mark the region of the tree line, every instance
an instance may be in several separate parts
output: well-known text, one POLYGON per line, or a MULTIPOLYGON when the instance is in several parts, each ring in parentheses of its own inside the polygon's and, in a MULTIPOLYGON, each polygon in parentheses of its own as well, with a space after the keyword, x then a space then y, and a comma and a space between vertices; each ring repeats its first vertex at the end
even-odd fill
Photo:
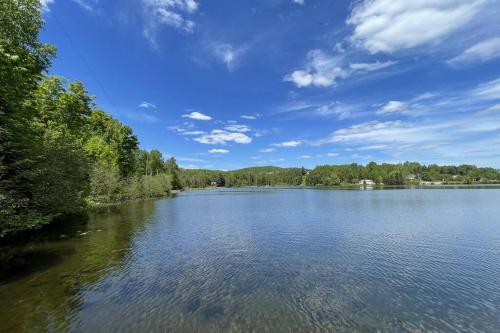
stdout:
POLYGON ((90 206, 95 206, 128 200, 161 196, 169 193, 171 189, 180 188, 179 169, 174 158, 165 161, 158 150, 147 151, 139 148, 139 142, 131 128, 121 123, 102 110, 96 109, 94 101, 80 81, 70 82, 57 76, 48 76, 47 72, 56 53, 55 47, 39 41, 39 33, 43 26, 40 1, 36 0, 2 0, 0 4, 0 236, 13 231, 36 228, 51 221, 56 217, 79 212, 90 206))
POLYGON ((198 170, 181 170, 180 175, 182 186, 193 188, 212 186, 238 187, 243 186, 276 186, 280 185, 293 186, 303 185, 312 186, 327 186, 350 185, 371 181, 375 184, 394 185, 416 184, 424 182, 460 183, 468 184, 477 183, 495 183, 500 181, 500 170, 486 167, 478 167, 471 165, 448 166, 428 165, 422 165, 416 162, 409 162, 394 164, 370 162, 366 165, 361 165, 356 163, 343 165, 320 165, 311 170, 302 168, 256 167, 230 171, 198 170))
POLYGON ((230 171, 224 171, 197 169, 182 169, 180 173, 181 182, 184 187, 193 188, 201 188, 211 186, 239 187, 244 186, 277 186, 282 185, 297 186, 303 184, 303 178, 307 171, 303 168, 283 168, 269 166, 265 167, 253 167, 230 171))

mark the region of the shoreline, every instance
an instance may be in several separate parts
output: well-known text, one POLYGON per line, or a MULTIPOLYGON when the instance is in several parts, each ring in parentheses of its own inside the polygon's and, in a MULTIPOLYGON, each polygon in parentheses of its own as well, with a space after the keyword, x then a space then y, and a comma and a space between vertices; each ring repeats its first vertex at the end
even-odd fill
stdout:
POLYGON ((218 187, 213 186, 189 188, 184 189, 181 191, 193 191, 208 190, 229 189, 256 188, 263 189, 267 188, 272 189, 324 189, 361 189, 365 188, 380 189, 411 189, 444 188, 460 187, 473 189, 474 188, 500 187, 500 182, 496 183, 487 183, 465 184, 461 183, 453 184, 448 183, 444 184, 433 183, 427 184, 414 184, 392 185, 377 185, 345 184, 328 186, 324 185, 309 186, 305 185, 272 185, 256 186, 252 185, 244 186, 218 187))

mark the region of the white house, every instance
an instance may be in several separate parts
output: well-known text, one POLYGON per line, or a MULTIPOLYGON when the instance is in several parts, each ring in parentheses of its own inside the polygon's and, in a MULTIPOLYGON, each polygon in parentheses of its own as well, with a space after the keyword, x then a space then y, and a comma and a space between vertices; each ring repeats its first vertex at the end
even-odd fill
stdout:
POLYGON ((359 185, 375 185, 375 182, 373 180, 367 179, 363 179, 359 181, 359 185))

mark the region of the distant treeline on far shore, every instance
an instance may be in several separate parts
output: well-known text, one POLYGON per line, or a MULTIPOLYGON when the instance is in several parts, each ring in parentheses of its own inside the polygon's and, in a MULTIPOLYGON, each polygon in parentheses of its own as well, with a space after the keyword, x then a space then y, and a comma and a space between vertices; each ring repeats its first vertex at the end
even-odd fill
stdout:
POLYGON ((446 166, 430 165, 422 165, 416 162, 407 162, 399 164, 392 164, 371 162, 364 166, 355 163, 343 165, 326 165, 318 166, 311 170, 304 168, 284 168, 268 166, 262 167, 253 167, 230 171, 222 171, 198 169, 182 169, 179 175, 183 187, 198 188, 213 186, 237 187, 242 186, 276 186, 283 185, 298 186, 302 185, 309 186, 330 186, 360 184, 389 185, 422 184, 430 183, 445 184, 478 184, 500 183, 500 170, 488 167, 477 167, 473 165, 446 166))

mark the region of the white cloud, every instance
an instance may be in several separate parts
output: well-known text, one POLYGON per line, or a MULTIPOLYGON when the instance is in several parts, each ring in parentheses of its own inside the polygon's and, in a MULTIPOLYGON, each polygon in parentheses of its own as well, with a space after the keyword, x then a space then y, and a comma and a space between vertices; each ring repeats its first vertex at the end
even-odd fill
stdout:
POLYGON ((297 4, 304 5, 305 1, 306 0, 292 0, 292 2, 297 4))
POLYGON ((182 115, 182 117, 187 118, 189 118, 195 120, 207 121, 212 119, 212 117, 199 112, 193 111, 195 112, 190 112, 192 113, 182 115))
POLYGON ((300 158, 304 159, 308 159, 311 158, 311 155, 301 155, 300 158))
POLYGON ((223 63, 230 72, 237 66, 240 59, 247 49, 247 46, 238 47, 234 47, 234 46, 228 43, 212 43, 211 48, 212 52, 216 59, 223 63))
POLYGON ((94 6, 97 5, 98 1, 99 0, 72 0, 84 9, 89 11, 93 11, 94 10, 94 6))
POLYGON ((482 99, 500 99, 500 78, 495 80, 480 84, 474 91, 474 95, 482 99))
POLYGON ((208 153, 213 154, 226 154, 230 152, 229 150, 225 149, 212 149, 208 150, 208 153))
POLYGON ((316 108, 315 113, 317 115, 321 116, 325 116, 336 115, 340 120, 348 118, 351 116, 351 113, 354 108, 351 106, 343 104, 339 102, 333 102, 335 103, 325 104, 321 105, 316 108))
POLYGON ((140 105, 139 103, 139 107, 144 108, 154 108, 152 109, 156 108, 156 105, 152 103, 145 101, 143 101, 140 105))
POLYGON ((331 152, 326 154, 328 155, 326 156, 331 157, 336 157, 340 155, 337 153, 331 152))
POLYGON ((348 77, 348 71, 342 68, 343 62, 342 57, 336 56, 329 56, 320 50, 311 50, 307 56, 306 70, 295 70, 290 74, 285 76, 283 80, 295 83, 297 87, 306 87, 310 86, 325 87, 333 85, 337 79, 348 77))
POLYGON ((205 134, 205 132, 203 131, 198 130, 194 131, 185 131, 180 134, 184 135, 193 136, 205 134))
POLYGON ((302 143, 302 141, 294 140, 290 140, 292 141, 287 141, 279 143, 276 143, 272 144, 273 146, 278 147, 296 147, 301 145, 302 143))
POLYGON ((447 61, 447 63, 453 67, 457 67, 471 63, 484 62, 500 57, 500 36, 495 38, 491 38, 480 42, 474 45, 467 49, 461 54, 447 61))
POLYGON ((270 153, 276 151, 276 149, 274 148, 267 148, 263 149, 260 149, 259 152, 264 153, 270 153))
POLYGON ((398 101, 390 101, 377 111, 377 114, 389 114, 400 113, 406 110, 408 105, 404 102, 398 101))
POLYGON ((376 61, 377 62, 369 63, 352 63, 348 66, 352 71, 356 71, 360 72, 364 71, 368 72, 380 70, 394 65, 398 63, 395 61, 388 61, 384 62, 376 61))
POLYGON ((248 144, 252 142, 252 138, 242 133, 234 132, 230 132, 223 130, 211 130, 210 134, 206 134, 196 138, 194 140, 200 143, 205 144, 221 144, 223 145, 229 142, 233 142, 243 144, 248 144))
POLYGON ((236 124, 232 124, 225 127, 225 129, 229 131, 236 132, 247 132, 251 131, 251 129, 250 127, 246 125, 236 124))
POLYGON ((179 31, 189 33, 193 32, 195 25, 194 21, 187 18, 187 15, 194 13, 198 8, 198 3, 194 0, 142 0, 144 10, 147 16, 147 24, 143 31, 144 36, 156 47, 156 35, 158 27, 163 25, 171 27, 179 31))
POLYGON ((324 87, 335 85, 339 79, 344 79, 356 73, 370 72, 380 70, 394 65, 398 62, 392 61, 382 62, 378 61, 371 63, 357 63, 345 64, 345 55, 336 55, 330 56, 320 50, 313 50, 308 53, 305 69, 296 70, 284 77, 284 81, 292 82, 299 88, 311 86, 324 87))
POLYGON ((428 158, 441 158, 445 156, 467 156, 471 158, 474 154, 470 148, 482 149, 478 142, 489 142, 489 155, 500 154, 500 145, 494 143, 495 139, 499 140, 500 120, 498 113, 479 117, 472 115, 467 115, 453 120, 443 119, 424 120, 415 122, 389 121, 385 122, 373 121, 354 125, 337 130, 331 134, 327 139, 321 140, 321 144, 332 143, 338 145, 342 144, 351 147, 355 147, 359 150, 376 150, 383 151, 387 154, 404 158, 417 158, 421 156, 428 158))
POLYGON ((485 0, 442 0, 438 1, 426 0, 403 1, 389 0, 365 0, 354 7, 347 21, 354 29, 351 39, 355 44, 366 49, 372 53, 384 52, 388 53, 411 48, 442 39, 463 26, 476 16, 485 3, 485 0))
POLYGON ((479 115, 486 115, 498 112, 500 112, 500 104, 496 104, 484 110, 480 111, 475 114, 479 115))
POLYGON ((240 118, 248 120, 253 120, 257 119, 257 115, 241 115, 240 118))
POLYGON ((192 136, 200 135, 205 134, 205 132, 201 130, 194 130, 195 127, 194 124, 187 123, 186 125, 185 123, 185 127, 177 126, 171 126, 167 128, 172 131, 176 132, 181 135, 192 136))

